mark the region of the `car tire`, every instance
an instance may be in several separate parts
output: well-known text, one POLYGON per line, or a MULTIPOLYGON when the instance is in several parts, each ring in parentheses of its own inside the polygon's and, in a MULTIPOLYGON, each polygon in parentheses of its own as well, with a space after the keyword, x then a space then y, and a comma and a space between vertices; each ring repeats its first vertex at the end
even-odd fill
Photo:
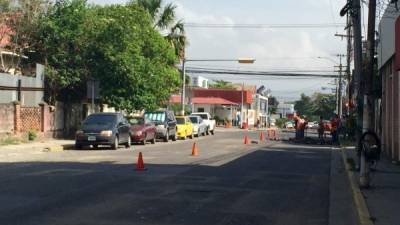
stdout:
POLYGON ((172 136, 172 141, 176 141, 177 139, 176 131, 175 130, 173 137, 172 136))
POLYGON ((141 142, 142 145, 146 145, 147 137, 147 133, 146 135, 145 133, 144 138, 141 142))
POLYGON ((75 144, 75 149, 80 150, 82 149, 82 145, 78 144, 75 144))
POLYGON ((209 128, 207 126, 205 133, 207 135, 209 135, 209 128))
POLYGON ((208 129, 205 129, 202 134, 202 136, 206 136, 207 133, 208 135, 208 129))
POLYGON ((169 140, 169 133, 168 130, 163 138, 164 142, 168 142, 169 140))
POLYGON ((131 146, 131 139, 129 136, 127 143, 125 145, 126 148, 130 148, 131 146))
POLYGON ((112 149, 115 150, 117 150, 119 146, 119 141, 118 136, 115 136, 114 141, 112 145, 112 149))
POLYGON ((151 140, 151 144, 155 144, 156 142, 156 138, 154 133, 153 139, 151 140))
POLYGON ((215 133, 214 128, 211 132, 210 130, 211 135, 214 135, 215 133))

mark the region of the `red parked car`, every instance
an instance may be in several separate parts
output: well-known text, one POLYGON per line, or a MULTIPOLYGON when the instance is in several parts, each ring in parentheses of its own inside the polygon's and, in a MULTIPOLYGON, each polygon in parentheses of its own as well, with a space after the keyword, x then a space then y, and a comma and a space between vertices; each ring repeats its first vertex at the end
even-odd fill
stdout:
POLYGON ((145 145, 147 141, 149 141, 153 144, 155 144, 156 138, 156 129, 155 124, 148 120, 143 117, 133 117, 129 119, 129 123, 131 124, 130 133, 132 142, 138 142, 144 145, 145 145))

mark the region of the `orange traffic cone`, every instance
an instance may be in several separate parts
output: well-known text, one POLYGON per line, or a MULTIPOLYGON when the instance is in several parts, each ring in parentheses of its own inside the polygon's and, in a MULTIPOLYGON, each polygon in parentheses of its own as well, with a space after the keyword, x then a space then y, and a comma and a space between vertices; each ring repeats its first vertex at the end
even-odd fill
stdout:
POLYGON ((144 163, 143 159, 142 152, 139 152, 138 160, 136 166, 136 171, 143 171, 145 170, 144 163))
POLYGON ((264 133, 265 132, 261 131, 260 136, 260 141, 264 141, 265 138, 264 133))
POLYGON ((244 143, 245 145, 249 144, 249 139, 247 135, 245 135, 244 139, 244 143))
POLYGON ((197 156, 198 154, 198 150, 195 142, 194 141, 192 148, 192 152, 191 156, 197 156))

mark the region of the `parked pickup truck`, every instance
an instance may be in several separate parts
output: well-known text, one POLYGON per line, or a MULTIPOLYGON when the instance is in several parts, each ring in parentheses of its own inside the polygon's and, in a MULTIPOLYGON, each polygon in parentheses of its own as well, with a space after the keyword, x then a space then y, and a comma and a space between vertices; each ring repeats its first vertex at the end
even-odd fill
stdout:
POLYGON ((212 118, 210 114, 205 112, 196 112, 198 113, 193 113, 190 115, 196 116, 200 116, 207 125, 206 133, 208 136, 210 132, 213 136, 215 133, 216 121, 213 119, 212 118))

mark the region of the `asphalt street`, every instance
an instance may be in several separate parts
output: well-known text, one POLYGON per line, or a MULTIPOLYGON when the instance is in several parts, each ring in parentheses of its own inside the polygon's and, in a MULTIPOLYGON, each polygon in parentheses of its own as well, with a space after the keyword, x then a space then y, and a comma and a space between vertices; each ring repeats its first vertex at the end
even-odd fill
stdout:
POLYGON ((0 224, 35 224, 39 225, 70 224, 111 224, 115 225, 136 224, 233 224, 244 225, 248 224, 311 225, 325 225, 329 223, 330 209, 330 182, 332 149, 328 146, 310 146, 296 145, 284 142, 260 142, 247 145, 243 145, 243 137, 246 133, 253 140, 258 140, 259 132, 245 132, 237 130, 218 131, 215 136, 207 136, 196 139, 142 146, 135 145, 130 149, 122 148, 116 151, 106 149, 94 150, 74 150, 36 154, 25 157, 18 156, 0 163, 0 224), (138 172, 134 170, 139 150, 143 153, 146 171, 138 172), (195 140, 199 150, 199 156, 190 156, 192 146, 195 140))

